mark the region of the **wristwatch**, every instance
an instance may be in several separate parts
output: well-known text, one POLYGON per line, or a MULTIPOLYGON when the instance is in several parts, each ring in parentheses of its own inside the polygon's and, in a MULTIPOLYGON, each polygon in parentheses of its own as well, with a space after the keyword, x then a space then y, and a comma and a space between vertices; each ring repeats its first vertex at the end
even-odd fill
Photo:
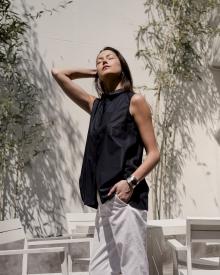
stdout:
POLYGON ((132 176, 129 176, 126 180, 129 186, 133 189, 134 189, 139 182, 135 176, 134 175, 130 175, 132 176))

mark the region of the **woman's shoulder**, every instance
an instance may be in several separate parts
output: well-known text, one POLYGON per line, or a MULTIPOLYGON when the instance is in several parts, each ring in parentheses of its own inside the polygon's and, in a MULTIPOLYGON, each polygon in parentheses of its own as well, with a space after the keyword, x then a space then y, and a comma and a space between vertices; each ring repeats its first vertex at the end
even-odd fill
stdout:
POLYGON ((139 92, 132 90, 128 90, 127 92, 126 90, 124 94, 126 94, 129 100, 129 105, 137 105, 146 104, 146 103, 148 104, 144 95, 139 92))
POLYGON ((141 104, 145 103, 146 105, 146 102, 149 106, 149 104, 146 99, 145 95, 144 95, 139 92, 134 91, 130 91, 131 99, 131 103, 134 104, 141 104))
POLYGON ((147 100, 146 101, 146 97, 142 94, 137 92, 134 92, 132 98, 131 96, 130 105, 130 109, 133 110, 133 111, 130 112, 133 113, 134 110, 140 111, 140 110, 144 110, 144 109, 149 113, 151 113, 152 112, 151 107, 147 100))
POLYGON ((128 91, 129 98, 130 100, 130 104, 135 104, 135 105, 137 104, 138 105, 142 103, 143 105, 143 102, 146 102, 146 99, 144 95, 139 92, 133 91, 128 91))

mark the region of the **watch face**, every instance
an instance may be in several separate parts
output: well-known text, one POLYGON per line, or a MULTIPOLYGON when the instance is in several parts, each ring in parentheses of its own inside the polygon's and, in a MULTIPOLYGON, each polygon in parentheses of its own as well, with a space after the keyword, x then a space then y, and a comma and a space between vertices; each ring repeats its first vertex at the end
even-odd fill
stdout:
POLYGON ((133 186, 133 187, 137 185, 138 181, 136 177, 132 175, 133 176, 128 177, 127 182, 133 186))
POLYGON ((132 185, 135 186, 137 185, 137 181, 132 181, 132 185))
POLYGON ((134 187, 137 183, 137 179, 133 176, 131 182, 133 186, 134 184, 134 187))

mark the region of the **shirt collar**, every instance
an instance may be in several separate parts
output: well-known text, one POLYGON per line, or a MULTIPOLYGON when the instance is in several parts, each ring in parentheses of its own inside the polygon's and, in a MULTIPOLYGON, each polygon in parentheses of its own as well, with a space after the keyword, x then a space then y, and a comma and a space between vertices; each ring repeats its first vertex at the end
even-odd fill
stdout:
POLYGON ((121 88, 119 89, 118 89, 108 93, 103 93, 101 97, 103 98, 107 98, 105 97, 109 98, 114 97, 114 96, 124 92, 127 91, 122 88, 121 88))

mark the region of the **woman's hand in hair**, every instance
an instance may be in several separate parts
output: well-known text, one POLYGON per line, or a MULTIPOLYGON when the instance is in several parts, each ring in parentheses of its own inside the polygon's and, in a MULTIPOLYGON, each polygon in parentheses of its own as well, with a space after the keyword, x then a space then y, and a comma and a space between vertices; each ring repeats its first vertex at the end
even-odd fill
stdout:
POLYGON ((95 77, 97 73, 97 69, 78 68, 72 69, 62 69, 52 68, 51 71, 52 74, 55 79, 59 77, 65 76, 72 80, 82 78, 91 78, 95 77))
POLYGON ((131 197, 132 193, 133 193, 133 189, 129 186, 126 180, 122 180, 118 182, 110 189, 110 190, 108 194, 108 196, 109 196, 114 193, 116 193, 119 198, 120 199, 126 203, 128 202, 131 197))

